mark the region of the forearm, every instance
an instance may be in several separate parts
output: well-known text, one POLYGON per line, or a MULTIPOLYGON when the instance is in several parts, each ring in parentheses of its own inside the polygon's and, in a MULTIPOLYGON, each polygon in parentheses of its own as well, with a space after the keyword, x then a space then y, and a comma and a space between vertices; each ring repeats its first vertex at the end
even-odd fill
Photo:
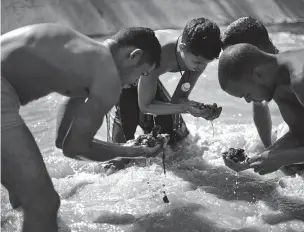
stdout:
POLYGON ((260 138, 265 148, 269 147, 272 143, 271 138, 272 127, 272 123, 270 114, 268 106, 260 105, 255 104, 254 106, 253 104, 253 116, 254 122, 258 132, 260 138))
POLYGON ((145 156, 146 152, 144 148, 142 147, 131 147, 123 146, 119 144, 109 143, 94 139, 90 148, 87 152, 81 154, 80 156, 82 156, 88 159, 95 161, 103 162, 106 161, 119 157, 138 157, 145 156))
POLYGON ((294 164, 300 163, 304 163, 304 147, 297 147, 299 148, 290 149, 282 151, 283 152, 284 152, 283 164, 282 166, 294 164))
POLYGON ((147 113, 152 114, 159 115, 176 114, 185 113, 187 112, 187 108, 185 104, 174 104, 162 102, 154 100, 151 104, 147 105, 145 108, 141 109, 143 113, 147 113))

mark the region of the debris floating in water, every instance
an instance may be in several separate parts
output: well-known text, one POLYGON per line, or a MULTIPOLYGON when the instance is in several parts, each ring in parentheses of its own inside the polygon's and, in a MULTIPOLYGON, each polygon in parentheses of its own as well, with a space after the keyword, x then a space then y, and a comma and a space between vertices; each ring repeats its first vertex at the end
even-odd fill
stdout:
POLYGON ((169 200, 165 192, 166 191, 163 191, 164 195, 163 200, 164 203, 169 203, 169 200))
POLYGON ((248 157, 247 156, 244 149, 239 149, 231 148, 227 151, 222 153, 224 157, 232 160, 236 163, 244 162, 248 157))

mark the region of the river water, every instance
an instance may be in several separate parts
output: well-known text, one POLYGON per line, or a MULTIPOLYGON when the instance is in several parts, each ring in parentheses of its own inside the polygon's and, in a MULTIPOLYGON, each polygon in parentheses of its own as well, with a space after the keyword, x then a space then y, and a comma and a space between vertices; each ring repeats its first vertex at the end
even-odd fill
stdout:
MULTIPOLYGON (((184 116, 191 133, 188 139, 181 145, 179 150, 167 153, 167 175, 163 175, 161 157, 152 158, 148 162, 144 161, 131 164, 125 169, 108 176, 105 175, 101 164, 82 161, 75 161, 64 157, 61 151, 54 147, 56 115, 56 110, 63 97, 53 94, 32 103, 20 110, 34 135, 39 146, 55 187, 61 198, 59 221, 60 231, 115 231, 138 232, 196 231, 209 232, 213 231, 266 232, 304 232, 304 182, 301 176, 284 177, 280 171, 264 176, 259 176, 250 170, 237 174, 224 166, 220 153, 230 147, 244 147, 250 156, 262 150, 262 146, 253 123, 250 104, 241 99, 234 98, 221 91, 217 79, 217 61, 213 61, 207 68, 199 80, 190 98, 194 100, 210 104, 215 102, 224 108, 221 117, 214 122, 214 134, 210 123, 202 119, 196 119, 190 116, 184 116), (164 189, 171 203, 165 204, 162 199, 164 189), (278 184, 279 179, 284 180, 284 187, 278 184)), ((1 228, 3 232, 20 231, 22 223, 22 210, 11 210, 6 190, 1 186, 1 228)), ((281 51, 304 46, 304 35, 296 29, 285 31, 273 29, 271 33, 272 40, 281 51)), ((286 129, 275 103, 270 103, 273 125, 273 140, 282 135, 286 129)), ((161 79, 171 94, 180 78, 178 73, 163 75, 161 79)), ((106 128, 104 124, 96 136, 101 139, 106 140, 106 128)))

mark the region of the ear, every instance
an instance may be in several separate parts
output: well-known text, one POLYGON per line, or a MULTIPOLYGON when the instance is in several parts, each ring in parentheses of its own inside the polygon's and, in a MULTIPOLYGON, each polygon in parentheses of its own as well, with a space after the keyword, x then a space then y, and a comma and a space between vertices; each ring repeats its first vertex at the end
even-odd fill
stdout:
POLYGON ((143 56, 144 55, 143 50, 139 49, 137 49, 133 50, 130 54, 130 57, 129 57, 131 60, 133 65, 137 65, 141 60, 143 56))
POLYGON ((179 49, 184 52, 186 49, 186 45, 184 43, 180 43, 179 45, 179 49))
POLYGON ((253 73, 253 80, 257 83, 263 83, 265 80, 264 73, 265 75, 264 70, 262 66, 258 66, 254 68, 253 73))

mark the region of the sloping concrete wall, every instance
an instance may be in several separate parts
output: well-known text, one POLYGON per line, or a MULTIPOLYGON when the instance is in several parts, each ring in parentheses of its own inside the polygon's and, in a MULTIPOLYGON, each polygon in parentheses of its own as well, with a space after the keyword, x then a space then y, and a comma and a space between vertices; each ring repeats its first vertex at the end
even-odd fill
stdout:
POLYGON ((286 22, 304 22, 304 0, 2 0, 1 13, 1 34, 25 25, 44 22, 55 22, 70 26, 85 34, 92 35, 104 35, 111 34, 124 27, 135 26, 146 26, 154 29, 165 28, 182 28, 188 20, 197 17, 206 17, 216 22, 221 25, 226 24, 242 16, 252 16, 262 21, 267 24, 286 22))

